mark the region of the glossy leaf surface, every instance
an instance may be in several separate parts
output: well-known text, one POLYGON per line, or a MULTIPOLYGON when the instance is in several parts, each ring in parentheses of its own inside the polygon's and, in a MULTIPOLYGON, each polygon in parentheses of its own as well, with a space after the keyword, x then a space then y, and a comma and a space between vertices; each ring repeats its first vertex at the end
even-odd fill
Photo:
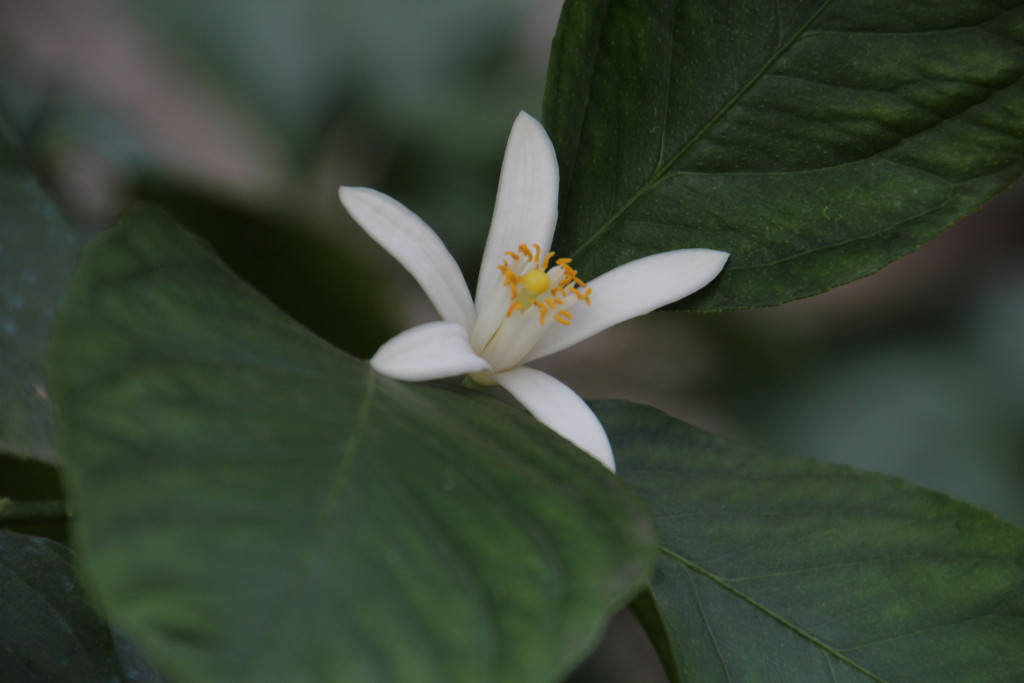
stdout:
POLYGON ((272 306, 160 211, 140 206, 88 249, 59 318, 50 363, 83 565, 108 613, 173 679, 195 681, 361 680, 476 681, 555 680, 594 644, 608 615, 640 587, 654 561, 653 530, 632 493, 604 468, 516 408, 475 395, 388 380, 314 336, 272 306))
POLYGON ((560 221, 554 248, 576 258, 586 278, 647 254, 687 247, 707 247, 731 252, 730 264, 715 283, 676 306, 696 311, 769 306, 812 295, 871 273, 921 245, 1011 183, 1024 167, 1024 7, 1019 0, 916 1, 895 3, 872 0, 711 0, 636 2, 632 0, 569 0, 564 7, 551 56, 543 119, 557 150, 561 171, 560 221))
POLYGON ((654 516, 664 546, 651 584, 656 607, 641 599, 637 610, 679 681, 757 681, 766 683, 1003 682, 1024 677, 1024 532, 987 512, 891 478, 824 463, 769 455, 702 432, 648 407, 608 401, 597 407, 616 452, 620 475, 636 489, 654 516))

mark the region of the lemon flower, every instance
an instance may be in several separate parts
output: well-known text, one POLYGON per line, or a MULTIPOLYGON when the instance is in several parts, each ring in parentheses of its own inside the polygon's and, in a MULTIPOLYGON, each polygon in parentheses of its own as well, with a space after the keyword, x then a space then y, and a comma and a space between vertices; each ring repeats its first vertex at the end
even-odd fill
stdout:
POLYGON ((490 230, 485 247, 474 300, 455 261, 438 236, 421 219, 393 198, 368 188, 340 187, 340 202, 367 233, 405 267, 423 289, 443 320, 412 327, 383 344, 370 361, 373 368, 384 376, 407 381, 425 381, 466 374, 477 383, 502 386, 541 422, 613 470, 614 458, 604 428, 582 398, 557 379, 523 364, 559 351, 620 322, 644 314, 696 292, 718 276, 729 254, 707 249, 688 249, 659 253, 620 266, 586 283, 567 258, 557 258, 549 251, 557 217, 558 167, 554 149, 540 122, 521 112, 514 123, 506 148, 490 230))

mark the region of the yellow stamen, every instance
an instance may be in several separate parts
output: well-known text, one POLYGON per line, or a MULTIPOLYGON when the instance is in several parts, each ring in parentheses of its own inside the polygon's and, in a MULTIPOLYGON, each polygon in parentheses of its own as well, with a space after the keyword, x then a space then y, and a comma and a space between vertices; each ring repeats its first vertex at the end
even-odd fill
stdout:
POLYGON ((514 272, 510 269, 506 263, 498 266, 499 271, 503 273, 505 277, 503 284, 506 285, 518 283, 519 279, 514 272))
POLYGON ((554 259, 555 252, 542 253, 540 245, 535 243, 531 246, 523 243, 514 251, 505 252, 509 260, 498 267, 503 276, 503 286, 508 287, 511 301, 505 315, 510 318, 516 310, 523 314, 533 306, 538 307, 538 319, 542 327, 550 314, 560 324, 569 325, 573 318, 572 313, 566 310, 566 300, 573 294, 577 300, 569 302, 584 301, 589 305, 592 291, 578 275, 578 271, 570 266, 571 258, 554 259), (553 259, 556 266, 550 270, 560 269, 560 281, 554 284, 548 270, 553 259), (518 264, 520 258, 525 258, 526 264, 518 264), (520 269, 528 272, 519 274, 520 269))

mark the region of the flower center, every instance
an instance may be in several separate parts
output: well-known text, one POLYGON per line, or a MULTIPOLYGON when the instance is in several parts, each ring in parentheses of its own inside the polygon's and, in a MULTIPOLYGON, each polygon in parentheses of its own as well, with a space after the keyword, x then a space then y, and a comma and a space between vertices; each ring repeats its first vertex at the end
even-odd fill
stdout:
POLYGON ((535 297, 541 294, 550 287, 550 277, 544 272, 540 270, 531 270, 524 275, 521 279, 522 284, 528 293, 535 297))
POLYGON ((561 324, 570 325, 573 315, 567 308, 581 300, 590 305, 591 289, 578 276, 578 272, 570 266, 571 259, 566 258, 556 259, 554 267, 548 268, 555 252, 550 252, 542 257, 540 246, 534 243, 532 250, 527 244, 521 244, 517 251, 506 251, 508 258, 498 267, 505 277, 503 284, 509 290, 510 304, 505 317, 509 319, 516 311, 522 316, 537 307, 539 314, 539 324, 543 326, 548 315, 561 324))

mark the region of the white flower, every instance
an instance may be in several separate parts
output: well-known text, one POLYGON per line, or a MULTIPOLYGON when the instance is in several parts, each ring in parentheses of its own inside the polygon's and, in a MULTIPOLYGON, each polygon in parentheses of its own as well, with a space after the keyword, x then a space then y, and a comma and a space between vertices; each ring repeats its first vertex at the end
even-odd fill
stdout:
POLYGON ((585 402, 572 390, 549 375, 522 365, 563 349, 620 322, 644 314, 696 292, 714 279, 724 266, 729 254, 708 249, 687 249, 661 253, 630 262, 585 283, 567 259, 556 259, 549 251, 557 216, 558 170, 554 149, 541 124, 525 113, 519 113, 509 137, 499 181, 495 208, 477 283, 475 303, 455 261, 436 234, 423 221, 396 200, 369 188, 340 187, 341 203, 366 232, 405 267, 423 289, 443 320, 412 327, 383 344, 371 360, 371 366, 382 374, 399 380, 422 381, 467 374, 477 383, 502 385, 538 420, 615 471, 613 455, 603 427, 585 402))

